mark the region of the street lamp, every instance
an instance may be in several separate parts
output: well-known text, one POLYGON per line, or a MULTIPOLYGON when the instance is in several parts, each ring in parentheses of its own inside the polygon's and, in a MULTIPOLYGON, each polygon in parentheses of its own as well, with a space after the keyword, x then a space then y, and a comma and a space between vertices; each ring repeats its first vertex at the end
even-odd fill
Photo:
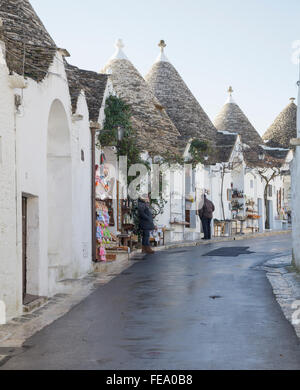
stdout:
MULTIPOLYGON (((123 126, 114 126, 113 128, 116 128, 117 127, 117 139, 120 143, 123 139, 125 134, 125 130, 123 126)), ((101 132, 99 133, 109 133, 107 132, 111 133, 111 129, 103 129, 99 131, 101 132)))
POLYGON ((118 141, 121 142, 124 137, 125 130, 124 127, 120 126, 118 126, 117 133, 118 141))

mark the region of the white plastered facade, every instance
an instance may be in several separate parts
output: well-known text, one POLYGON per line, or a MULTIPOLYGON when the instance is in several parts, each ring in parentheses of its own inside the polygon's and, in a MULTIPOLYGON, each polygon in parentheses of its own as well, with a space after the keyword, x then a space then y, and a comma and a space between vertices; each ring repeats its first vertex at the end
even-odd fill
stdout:
POLYGON ((22 269, 22 197, 27 200, 26 263, 26 292, 31 295, 48 297, 65 290, 64 279, 79 278, 91 270, 92 235, 91 222, 91 139, 88 108, 83 92, 78 98, 76 115, 82 120, 76 120, 72 113, 70 95, 62 56, 57 53, 47 75, 42 82, 38 83, 31 79, 26 80, 27 89, 13 89, 9 87, 9 78, 6 66, 0 64, 0 138, 1 142, 0 184, 2 189, 0 193, 1 225, 0 258, 0 299, 6 304, 6 315, 9 319, 22 313, 22 296, 23 292, 22 269), (14 103, 14 94, 21 96, 21 104, 17 109, 14 103))

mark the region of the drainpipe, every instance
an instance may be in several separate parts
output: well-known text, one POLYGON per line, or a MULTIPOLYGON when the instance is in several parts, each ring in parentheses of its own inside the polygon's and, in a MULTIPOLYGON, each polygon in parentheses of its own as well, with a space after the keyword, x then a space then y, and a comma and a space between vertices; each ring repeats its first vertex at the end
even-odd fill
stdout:
POLYGON ((92 227, 91 225, 92 238, 91 243, 92 241, 92 261, 95 262, 96 260, 96 209, 95 204, 96 200, 95 187, 95 148, 96 146, 95 141, 96 131, 100 129, 100 125, 98 122, 94 122, 90 121, 91 141, 91 219, 92 227))
MULTIPOLYGON (((13 93, 14 114, 13 118, 14 134, 15 174, 15 193, 16 215, 16 251, 17 261, 21 258, 22 254, 21 250, 22 246, 22 237, 21 228, 19 222, 22 218, 21 213, 21 193, 19 194, 20 187, 19 186, 19 177, 18 168, 19 162, 18 143, 17 120, 17 116, 19 103, 23 103, 15 92, 15 89, 22 89, 22 100, 23 98, 23 89, 27 88, 27 84, 23 76, 15 75, 8 75, 8 86, 12 89, 13 93)), ((0 20, 0 28, 1 26, 1 18, 0 20)), ((22 304, 23 302, 23 297, 22 298, 22 304)), ((0 45, 2 44, 0 40, 0 45)), ((20 282, 23 284, 23 281, 20 282)))

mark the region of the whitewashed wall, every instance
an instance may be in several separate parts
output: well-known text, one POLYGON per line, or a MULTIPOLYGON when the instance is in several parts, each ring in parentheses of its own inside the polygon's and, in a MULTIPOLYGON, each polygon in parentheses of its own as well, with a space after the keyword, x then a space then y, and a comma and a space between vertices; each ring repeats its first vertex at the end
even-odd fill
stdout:
POLYGON ((17 179, 16 172, 16 155, 15 150, 16 144, 14 122, 14 98, 13 91, 8 84, 8 70, 5 64, 1 50, 0 52, 0 300, 4 301, 6 309, 6 317, 11 318, 21 313, 22 305, 22 280, 20 250, 21 231, 17 230, 16 219, 20 217, 20 204, 17 208, 16 197, 16 183, 17 179))
POLYGON ((49 70, 57 75, 49 74, 42 83, 37 84, 30 79, 28 88, 24 92, 24 100, 23 115, 17 118, 17 126, 19 130, 20 160, 19 168, 21 179, 21 191, 30 196, 30 200, 35 200, 37 207, 35 211, 36 227, 36 236, 35 251, 28 260, 29 270, 33 264, 33 273, 28 288, 28 292, 48 296, 60 291, 58 281, 81 276, 89 270, 91 265, 91 211, 90 207, 91 191, 91 150, 88 112, 85 99, 81 94, 78 100, 77 114, 83 115, 83 120, 78 122, 72 122, 71 104, 66 76, 61 56, 57 54, 57 58, 49 70), (50 114, 54 104, 55 106, 53 127, 63 127, 59 130, 65 133, 66 150, 62 150, 62 140, 50 140, 50 114), (57 161, 61 160, 58 171, 49 173, 49 153, 58 153, 57 161), (52 188, 52 182, 48 182, 48 176, 52 174, 55 181, 64 169, 70 170, 61 179, 61 188, 52 188), (56 195, 55 202, 48 207, 48 203, 53 191, 60 191, 56 195), (55 229, 62 234, 52 237, 55 229), (81 161, 81 150, 84 150, 84 161, 81 161), (54 240, 53 248, 50 248, 49 240, 54 240), (71 165, 67 169, 66 160, 71 165))
POLYGON ((72 145, 73 165, 72 169, 74 174, 72 190, 73 196, 73 232, 72 236, 73 246, 73 253, 71 274, 72 278, 77 278, 84 275, 91 270, 91 241, 92 237, 91 204, 91 182, 92 178, 91 157, 91 133, 89 127, 89 114, 86 100, 83 93, 78 98, 76 114, 83 115, 83 120, 72 123, 72 145), (83 151, 84 162, 81 157, 83 151))
POLYGON ((7 317, 10 318, 22 313, 22 230, 21 197, 26 196, 28 200, 28 228, 27 293, 43 296, 49 296, 64 290, 63 279, 82 277, 91 269, 91 142, 88 111, 85 97, 81 94, 78 100, 77 113, 83 115, 83 120, 73 123, 70 96, 62 57, 58 54, 49 70, 51 72, 40 84, 28 78, 28 87, 22 91, 18 89, 14 91, 8 87, 8 71, 4 65, 0 65, 0 133, 2 148, 0 167, 0 178, 1 188, 5 190, 0 192, 0 231, 1 235, 0 246, 0 299, 4 299, 7 306, 7 317), (15 168, 14 93, 24 97, 16 115, 16 131, 17 171, 15 168), (15 177, 19 179, 15 190, 15 177), (14 200, 17 192, 17 204, 14 200), (84 162, 82 159, 82 150, 84 154, 84 162))
POLYGON ((292 188, 292 200, 291 198, 292 206, 292 231, 293 253, 293 262, 300 271, 300 241, 299 237, 300 225, 300 200, 299 196, 300 190, 300 182, 299 178, 300 172, 300 155, 299 148, 298 146, 294 154, 294 158, 291 164, 292 188))

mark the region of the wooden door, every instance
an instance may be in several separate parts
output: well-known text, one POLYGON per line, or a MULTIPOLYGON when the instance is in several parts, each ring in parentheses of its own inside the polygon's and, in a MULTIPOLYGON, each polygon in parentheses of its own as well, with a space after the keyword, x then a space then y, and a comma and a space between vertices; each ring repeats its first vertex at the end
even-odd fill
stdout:
POLYGON ((22 253, 23 273, 23 282, 22 280, 23 286, 23 301, 26 295, 27 275, 27 199, 26 197, 22 197, 22 253))

